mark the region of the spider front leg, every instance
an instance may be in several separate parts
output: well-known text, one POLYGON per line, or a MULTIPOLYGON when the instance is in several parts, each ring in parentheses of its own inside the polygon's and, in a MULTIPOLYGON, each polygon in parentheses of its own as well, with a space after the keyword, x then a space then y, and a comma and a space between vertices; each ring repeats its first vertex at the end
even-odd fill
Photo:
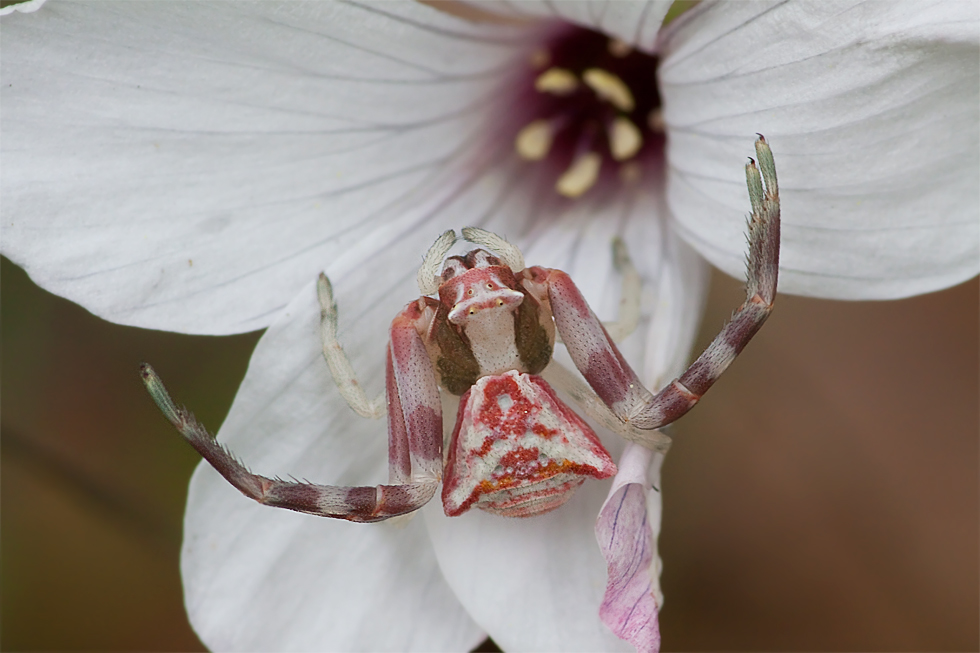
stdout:
POLYGON ((614 267, 622 276, 622 284, 618 315, 616 322, 605 322, 604 326, 611 339, 615 342, 619 343, 631 334, 637 327, 640 316, 640 304, 642 288, 640 276, 630 257, 624 241, 617 235, 613 240, 613 255, 614 267))
MULTIPOLYGON (((612 241, 614 269, 622 275, 621 297, 619 304, 616 322, 604 322, 603 325, 611 339, 615 342, 619 343, 635 331, 639 321, 642 286, 641 279, 628 253, 625 242, 617 235, 612 241)), ((556 335, 556 342, 563 342, 560 333, 556 335)))
POLYGON ((761 133, 755 144, 759 167, 752 158, 746 166, 746 178, 752 209, 749 221, 749 251, 747 259, 746 301, 736 310, 732 318, 698 358, 685 372, 657 394, 634 419, 634 425, 644 429, 656 429, 674 421, 690 410, 727 368, 761 327, 771 313, 777 289, 780 241, 780 210, 777 178, 772 152, 761 133))
POLYGON ((753 161, 746 166, 746 177, 753 211, 749 223, 749 240, 747 298, 724 329, 686 372, 654 396, 641 383, 568 275, 558 270, 541 271, 536 274, 544 274, 556 326, 576 366, 599 398, 621 422, 633 427, 620 432, 626 437, 650 448, 658 448, 655 441, 646 441, 636 430, 650 431, 669 424, 691 409, 761 327, 771 311, 776 292, 780 235, 778 188, 772 152, 761 135, 755 144, 762 175, 753 161))
POLYGON ((361 416, 378 420, 385 415, 385 395, 382 394, 373 399, 369 399, 358 381, 352 366, 337 337, 338 319, 337 307, 332 292, 332 287, 326 275, 321 272, 317 284, 318 301, 321 307, 321 337, 323 354, 339 391, 350 407, 361 416))
POLYGON ((208 463, 232 485, 246 496, 260 503, 310 514, 359 522, 373 522, 412 512, 422 507, 435 495, 441 476, 442 454, 442 427, 441 406, 434 374, 423 343, 414 325, 420 311, 413 301, 392 323, 387 359, 386 381, 389 404, 389 485, 367 486, 332 486, 270 478, 252 473, 209 433, 189 411, 176 405, 153 368, 146 364, 141 365, 141 376, 151 396, 167 418, 208 463))

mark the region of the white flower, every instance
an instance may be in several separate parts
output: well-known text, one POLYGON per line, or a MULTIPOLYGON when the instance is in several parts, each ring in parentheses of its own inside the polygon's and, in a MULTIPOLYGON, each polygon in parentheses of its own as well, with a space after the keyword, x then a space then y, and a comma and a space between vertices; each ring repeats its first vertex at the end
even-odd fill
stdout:
MULTIPOLYGON (((702 4, 660 31, 668 3, 511 3, 523 21, 472 23, 416 4, 58 3, 3 19, 2 251, 45 287, 114 322, 191 333, 225 334, 267 327, 220 437, 256 471, 340 484, 374 484, 385 478, 384 426, 356 418, 336 393, 318 350, 315 276, 324 269, 333 280, 340 309, 341 336, 368 390, 379 392, 386 326, 399 307, 414 297, 414 271, 426 247, 445 228, 474 224, 502 233, 521 246, 529 262, 568 270, 602 318, 612 318, 618 290, 608 244, 613 234, 624 235, 646 284, 652 316, 624 349, 650 385, 660 384, 684 367, 703 297, 705 259, 741 277, 747 200, 741 168, 755 132, 764 132, 776 151, 783 209, 781 291, 848 299, 901 297, 945 287, 978 274, 978 240, 978 10, 975 2, 702 4), (555 11, 563 21, 594 28, 660 56, 659 88, 667 137, 666 170, 619 194, 600 187, 572 202, 554 194, 552 171, 514 155, 515 84, 547 38, 539 19, 555 11)), ((433 504, 405 528, 340 523, 265 508, 245 500, 207 467, 200 467, 191 482, 182 565, 189 616, 205 643, 217 649, 459 649, 475 645, 487 631, 505 650, 603 650, 624 646, 597 619, 607 571, 591 531, 607 487, 590 483, 563 509, 528 521, 472 513, 450 520, 433 504)), ((641 470, 626 480, 647 495, 642 452, 634 451, 620 465, 641 470)), ((651 545, 659 527, 659 495, 648 506, 651 545)))

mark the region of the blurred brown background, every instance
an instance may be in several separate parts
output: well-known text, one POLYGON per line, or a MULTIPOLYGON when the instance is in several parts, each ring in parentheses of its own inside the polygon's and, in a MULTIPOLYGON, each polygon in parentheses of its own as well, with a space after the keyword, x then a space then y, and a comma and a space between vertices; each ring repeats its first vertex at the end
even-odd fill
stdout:
MULTIPOLYGON (((980 548, 978 361, 980 290, 976 280, 941 293, 897 302, 843 303, 782 296, 770 322, 698 409, 679 423, 664 472, 665 515, 661 540, 666 600, 662 621, 664 650, 977 650, 980 643, 978 552, 980 548)), ((114 326, 34 287, 21 270, 3 260, 2 295, 2 600, 0 647, 4 650, 200 650, 183 611, 178 566, 181 520, 186 484, 197 458, 157 412, 138 379, 139 361, 166 362, 170 387, 213 429, 221 424, 259 334, 222 338, 193 337, 114 326)), ((716 274, 700 342, 706 344, 743 297, 740 282, 716 274)))

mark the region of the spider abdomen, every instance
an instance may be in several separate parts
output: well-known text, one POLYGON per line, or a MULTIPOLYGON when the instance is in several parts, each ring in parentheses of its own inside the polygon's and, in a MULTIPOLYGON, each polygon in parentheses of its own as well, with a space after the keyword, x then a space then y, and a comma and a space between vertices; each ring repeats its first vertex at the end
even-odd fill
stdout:
POLYGON ((443 502, 446 515, 455 516, 475 507, 500 515, 526 517, 544 513, 563 505, 586 477, 606 478, 616 474, 616 466, 592 429, 573 411, 560 400, 549 385, 540 377, 512 370, 502 374, 481 377, 461 398, 460 408, 450 444, 443 482, 443 502))

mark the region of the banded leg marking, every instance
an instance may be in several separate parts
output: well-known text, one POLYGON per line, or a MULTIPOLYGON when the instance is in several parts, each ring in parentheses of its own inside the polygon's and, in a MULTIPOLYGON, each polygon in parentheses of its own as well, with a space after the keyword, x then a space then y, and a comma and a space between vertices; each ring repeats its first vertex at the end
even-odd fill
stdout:
MULTIPOLYGON (((546 270, 546 281, 552 310, 558 331, 575 364, 595 393, 617 419, 626 425, 625 429, 612 429, 628 439, 651 448, 658 448, 655 443, 636 436, 636 429, 647 431, 660 428, 676 420, 693 407, 758 331, 771 312, 777 287, 780 234, 780 210, 775 166, 771 151, 761 134, 755 145, 759 164, 751 160, 746 167, 746 177, 752 208, 749 224, 749 251, 747 259, 747 299, 735 312, 732 319, 687 371, 654 396, 643 386, 616 347, 609 333, 598 320, 568 275, 558 270, 546 270)), ((592 399, 580 388, 574 387, 577 380, 561 379, 562 374, 551 372, 559 377, 556 385, 568 386, 592 417, 606 421, 592 399)))
MULTIPOLYGON (((622 276, 621 296, 616 321, 602 323, 612 341, 617 343, 623 340, 633 333, 638 325, 640 314, 640 308, 642 288, 642 281, 630 257, 624 241, 617 235, 612 242, 614 267, 622 276)), ((560 333, 556 333, 556 343, 563 343, 560 333)))
POLYGON ((386 383, 388 406, 389 456, 390 482, 406 482, 411 479, 438 480, 442 477, 443 443, 442 405, 434 370, 423 341, 416 328, 421 312, 417 301, 409 304, 393 321, 390 329, 387 362, 386 383))
POLYGON ((412 512, 422 507, 433 497, 438 487, 438 480, 432 480, 392 485, 364 486, 331 486, 269 478, 252 473, 227 449, 216 440, 185 408, 177 406, 151 366, 144 363, 141 367, 141 376, 152 398, 166 417, 199 454, 232 485, 246 496, 262 504, 319 516, 337 518, 358 522, 373 522, 412 512))
POLYGON ((746 179, 753 212, 749 219, 749 251, 747 259, 746 301, 737 309, 732 318, 688 370, 657 394, 634 420, 634 425, 644 429, 656 429, 674 421, 690 410, 727 368, 761 327, 771 313, 777 288, 780 239, 780 211, 777 180, 773 156, 765 139, 761 134, 755 145, 759 166, 752 159, 746 166, 746 179))
POLYGON ((546 280, 550 302, 557 329, 573 361, 593 391, 622 423, 631 423, 635 413, 649 402, 654 397, 641 383, 585 300, 578 288, 567 274, 559 270, 548 270, 546 280))
POLYGON ((632 424, 624 421, 611 411, 595 392, 570 370, 556 360, 552 360, 541 373, 542 377, 555 388, 567 393, 587 415, 614 433, 645 448, 666 453, 671 444, 671 438, 658 430, 642 430, 632 424))

